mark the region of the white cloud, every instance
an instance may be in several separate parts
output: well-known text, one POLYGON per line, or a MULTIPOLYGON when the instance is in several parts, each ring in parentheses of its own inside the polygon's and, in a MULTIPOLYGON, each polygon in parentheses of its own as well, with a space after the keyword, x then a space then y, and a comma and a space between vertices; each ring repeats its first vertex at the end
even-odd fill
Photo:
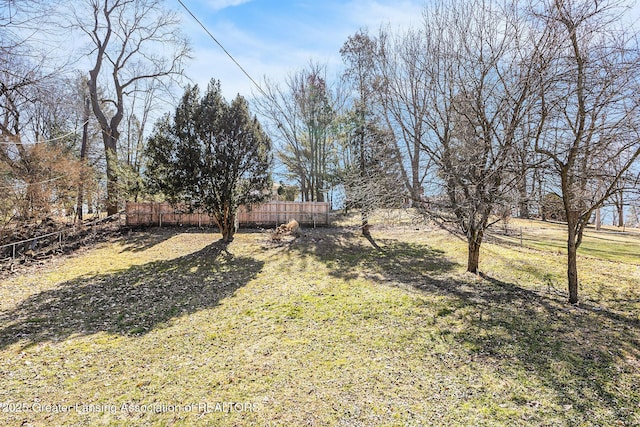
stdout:
POLYGON ((210 0, 206 3, 210 6, 209 7, 216 11, 224 9, 230 7, 238 6, 247 3, 251 2, 253 0, 210 0))
MULTIPOLYGON (((221 80, 221 88, 224 96, 229 100, 235 97, 238 93, 246 98, 251 98, 253 94, 258 95, 258 90, 251 81, 231 60, 222 50, 215 46, 196 48, 193 53, 194 58, 188 66, 187 74, 192 81, 204 89, 211 78, 221 80)), ((240 49, 236 52, 231 52, 236 60, 258 84, 262 85, 265 77, 273 81, 282 82, 291 73, 304 66, 315 53, 311 51, 281 49, 282 46, 270 46, 258 47, 261 40, 255 39, 255 49, 240 49)))
POLYGON ((349 15, 352 22, 356 25, 374 30, 383 25, 389 24, 392 28, 414 26, 419 24, 422 18, 422 13, 424 9, 424 2, 407 0, 401 1, 388 1, 352 0, 346 6, 346 11, 349 15))
MULTIPOLYGON (((283 82, 287 76, 306 66, 312 60, 329 66, 329 74, 337 73, 341 65, 339 50, 348 37, 364 26, 375 32, 380 25, 390 24, 392 28, 419 24, 422 17, 423 1, 397 0, 350 0, 326 3, 321 8, 323 13, 311 21, 298 21, 283 14, 265 18, 276 31, 263 34, 241 27, 230 21, 209 21, 206 25, 218 40, 260 85, 266 75, 271 81, 283 82), (324 12, 333 18, 324 20, 324 12)), ((231 60, 198 26, 186 25, 194 44, 193 59, 187 68, 187 75, 203 88, 211 78, 221 79, 223 93, 228 100, 238 93, 248 98, 258 93, 253 84, 231 60)), ((210 0, 207 4, 214 7, 222 7, 240 4, 243 0, 210 0)))
MULTIPOLYGON (((281 81, 289 74, 306 65, 311 58, 325 59, 318 58, 319 54, 318 50, 304 45, 296 45, 295 41, 284 38, 280 40, 269 40, 259 34, 253 34, 228 21, 224 21, 208 27, 215 37, 254 80, 261 84, 265 76, 277 81, 281 81)), ((204 88, 212 77, 221 80, 223 95, 229 99, 239 93, 247 98, 251 97, 252 92, 257 94, 257 90, 253 84, 231 59, 198 27, 189 27, 189 34, 194 42, 192 56, 193 58, 187 66, 186 74, 195 83, 204 88)))

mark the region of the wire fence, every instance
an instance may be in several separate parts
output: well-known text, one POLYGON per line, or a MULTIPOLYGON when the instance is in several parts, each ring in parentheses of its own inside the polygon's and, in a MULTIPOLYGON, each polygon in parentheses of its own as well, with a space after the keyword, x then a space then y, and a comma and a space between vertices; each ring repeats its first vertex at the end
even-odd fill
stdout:
POLYGON ((104 230, 108 227, 113 227, 114 222, 117 222, 117 228, 121 227, 121 212, 101 219, 97 218, 87 224, 70 226, 56 231, 9 243, 0 246, 0 263, 12 262, 21 257, 29 257, 33 258, 58 251, 62 252, 67 244, 71 239, 75 244, 80 240, 80 244, 89 239, 93 239, 99 232, 104 230))

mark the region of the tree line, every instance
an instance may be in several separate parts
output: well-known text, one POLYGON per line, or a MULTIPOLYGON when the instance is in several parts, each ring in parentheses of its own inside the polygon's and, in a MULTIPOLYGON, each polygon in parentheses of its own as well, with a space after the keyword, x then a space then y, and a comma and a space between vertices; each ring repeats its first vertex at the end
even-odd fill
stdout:
POLYGON ((326 201, 335 190, 343 193, 346 206, 360 211, 363 234, 369 235, 369 216, 375 208, 413 205, 424 215, 466 236, 468 251, 467 271, 479 272, 481 245, 490 226, 511 213, 560 219, 567 223, 567 277, 570 303, 578 302, 577 253, 585 228, 605 203, 614 203, 619 213, 638 189, 640 74, 638 35, 624 20, 627 4, 613 0, 437 1, 426 3, 420 24, 407 28, 362 29, 349 37, 342 46, 343 74, 329 78, 326 66, 311 62, 279 83, 266 78, 252 103, 259 116, 253 116, 242 96, 228 102, 221 97, 220 82, 212 80, 202 96, 197 86, 186 86, 182 98, 173 98, 184 77, 182 67, 189 56, 189 46, 179 29, 179 18, 159 0, 75 0, 61 8, 45 0, 0 0, 2 45, 0 51, 0 203, 3 227, 12 217, 26 220, 64 211, 82 218, 83 208, 94 206, 115 214, 124 199, 163 197, 185 208, 205 208, 216 220, 226 241, 233 238, 236 205, 261 201, 271 191, 273 159, 284 171, 287 193, 295 186, 302 201, 326 201), (34 33, 50 39, 61 29, 77 37, 79 54, 88 60, 82 70, 51 56, 51 50, 34 48, 34 33), (150 131, 150 124, 161 109, 158 100, 177 106, 174 113, 161 116, 150 131))
POLYGON ((53 214, 75 215, 81 221, 83 213, 104 210, 110 215, 116 213, 122 200, 137 196, 142 188, 141 176, 147 123, 164 101, 172 103, 174 87, 183 77, 183 63, 189 56, 189 45, 180 31, 178 15, 166 8, 161 0, 90 0, 54 2, 47 0, 0 0, 0 188, 0 221, 3 227, 12 222, 37 220, 53 214), (64 44, 75 44, 75 50, 59 49, 64 44))
POLYGON ((349 37, 341 51, 345 65, 343 79, 329 85, 322 67, 312 64, 280 85, 265 81, 266 93, 256 103, 282 149, 278 156, 307 199, 322 200, 322 190, 332 179, 344 186, 345 197, 362 211, 363 232, 368 233, 367 215, 374 208, 399 202, 388 197, 403 192, 424 214, 463 233, 468 243, 467 271, 478 273, 482 242, 489 227, 512 212, 522 217, 556 215, 567 224, 567 278, 570 303, 578 303, 577 251, 588 223, 604 204, 613 202, 621 212, 625 198, 638 191, 637 159, 640 154, 640 54, 638 34, 623 18, 629 6, 617 1, 565 0, 517 1, 432 1, 425 7, 421 25, 395 30, 384 26, 374 34, 364 29, 349 37))

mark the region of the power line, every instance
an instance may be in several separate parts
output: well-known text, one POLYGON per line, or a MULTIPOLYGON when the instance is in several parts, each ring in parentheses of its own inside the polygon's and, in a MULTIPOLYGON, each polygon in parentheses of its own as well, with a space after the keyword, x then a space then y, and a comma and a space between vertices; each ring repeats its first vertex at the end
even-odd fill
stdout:
POLYGON ((205 26, 191 11, 183 2, 182 0, 177 0, 180 4, 191 16, 210 37, 224 52, 235 64, 243 73, 256 87, 265 97, 269 97, 266 93, 261 87, 249 74, 235 58, 225 48, 205 26))
MULTIPOLYGON (((34 185, 38 185, 47 183, 55 181, 61 179, 65 177, 66 176, 62 175, 50 179, 38 182, 31 182, 33 183, 28 182, 24 182, 27 186, 34 185)), ((18 185, 14 186, 6 186, 0 187, 0 189, 15 189, 18 185)))
MULTIPOLYGON (((59 136, 55 138, 40 140, 33 143, 27 142, 4 142, 0 141, 0 145, 32 145, 50 142, 52 142, 63 139, 67 137, 77 133, 78 131, 78 127, 74 130, 69 132, 69 133, 59 136)), ((81 126, 84 126, 88 121, 87 119, 81 126)))

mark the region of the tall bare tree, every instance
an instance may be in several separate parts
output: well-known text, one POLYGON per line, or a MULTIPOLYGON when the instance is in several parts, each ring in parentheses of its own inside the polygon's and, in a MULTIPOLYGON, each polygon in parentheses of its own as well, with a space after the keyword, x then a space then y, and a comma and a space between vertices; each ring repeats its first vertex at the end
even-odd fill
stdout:
POLYGON ((404 34, 394 35, 387 30, 381 29, 375 43, 376 48, 372 51, 375 57, 371 63, 375 65, 377 77, 374 81, 377 97, 377 103, 389 129, 394 133, 395 147, 395 156, 399 159, 400 169, 405 186, 412 200, 420 207, 427 176, 431 173, 429 157, 425 155, 422 145, 429 130, 425 118, 431 108, 425 84, 428 79, 422 59, 425 47, 423 43, 425 38, 420 30, 408 29, 404 34))
POLYGON ((400 185, 402 178, 399 170, 400 162, 397 156, 394 134, 385 127, 383 119, 376 115, 375 94, 377 76, 375 62, 378 43, 363 30, 348 38, 340 51, 345 67, 343 77, 351 91, 351 111, 344 115, 345 126, 343 151, 344 171, 342 177, 347 203, 361 210, 361 228, 363 235, 369 236, 369 216, 374 209, 385 207, 399 207, 405 193, 400 185))
POLYGON ((387 208, 402 208, 407 193, 403 191, 402 178, 395 152, 395 141, 391 132, 384 128, 380 128, 376 122, 368 120, 363 124, 358 123, 361 118, 359 112, 353 111, 347 116, 352 118, 345 125, 346 130, 341 148, 342 154, 342 161, 340 173, 340 181, 343 185, 346 208, 355 208, 359 210, 361 215, 361 229, 364 236, 371 237, 369 220, 371 215, 376 209, 387 208))
POLYGON ((187 58, 189 51, 187 42, 181 34, 177 15, 163 7, 161 0, 85 0, 72 5, 75 24, 90 41, 89 49, 93 64, 90 70, 88 83, 92 110, 101 127, 103 143, 107 161, 107 214, 114 214, 118 209, 118 188, 117 184, 118 156, 118 141, 122 132, 121 125, 125 115, 125 99, 139 88, 138 82, 148 80, 158 80, 181 75, 183 60, 187 58))
POLYGON ((333 130, 337 114, 341 110, 342 96, 339 90, 327 80, 326 67, 312 62, 308 67, 290 76, 283 87, 275 83, 265 82, 263 96, 256 98, 255 103, 259 112, 267 121, 267 125, 277 142, 277 157, 287 170, 289 178, 296 181, 300 189, 303 201, 325 201, 325 196, 331 183, 332 167, 335 162, 336 137, 333 130))
POLYGON ((578 288, 577 251, 582 241, 584 231, 593 212, 615 193, 620 191, 622 180, 640 154, 640 52, 638 35, 625 28, 620 20, 621 12, 618 2, 591 0, 570 1, 551 0, 543 2, 535 12, 539 22, 554 34, 544 55, 549 65, 539 84, 544 125, 544 129, 536 144, 536 151, 548 157, 554 165, 557 189, 561 195, 567 222, 568 286, 570 304, 578 303, 578 288))
POLYGON ((424 25, 420 30, 412 29, 394 38, 382 33, 379 38, 381 63, 379 84, 381 103, 391 128, 396 131, 396 138, 405 146, 400 150, 404 160, 406 185, 417 202, 433 216, 450 223, 465 234, 468 244, 467 271, 478 273, 480 250, 485 231, 509 202, 508 198, 518 183, 517 175, 513 173, 513 157, 529 145, 535 134, 535 127, 527 126, 527 120, 535 114, 536 78, 539 72, 536 51, 543 35, 528 29, 523 10, 514 2, 498 3, 478 0, 435 3, 424 10, 424 25), (422 190, 427 184, 431 186, 431 196, 428 202, 423 199, 422 190))

